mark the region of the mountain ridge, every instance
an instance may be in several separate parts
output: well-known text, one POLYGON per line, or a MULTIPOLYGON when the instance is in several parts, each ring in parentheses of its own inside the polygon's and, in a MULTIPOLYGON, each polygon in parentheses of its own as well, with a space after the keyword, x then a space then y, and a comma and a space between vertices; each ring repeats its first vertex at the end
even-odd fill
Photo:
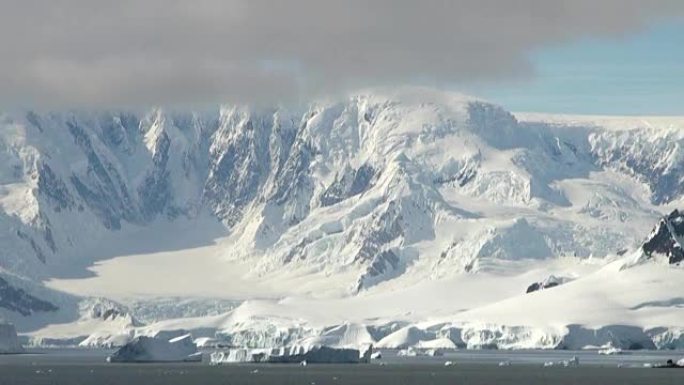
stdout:
MULTIPOLYGON (((607 265, 624 249, 637 250, 651 223, 681 201, 684 188, 680 143, 684 144, 684 136, 676 125, 657 129, 641 122, 610 128, 584 121, 565 123, 521 119, 493 104, 460 95, 427 90, 404 90, 361 94, 340 100, 314 103, 302 109, 224 106, 213 112, 176 112, 157 109, 141 114, 131 112, 63 113, 5 115, 1 117, 0 158, 5 166, 0 171, 0 225, 3 250, 0 277, 15 276, 38 285, 57 276, 59 270, 84 269, 109 253, 98 248, 115 234, 176 222, 220 222, 224 229, 215 253, 228 271, 237 262, 249 264, 244 280, 279 280, 281 276, 296 277, 302 288, 297 294, 315 296, 322 290, 342 297, 372 295, 392 287, 409 286, 422 280, 459 280, 468 275, 497 274, 517 265, 530 269, 564 258, 607 265)), ((42 300, 67 301, 63 308, 76 309, 78 300, 51 294, 42 300)), ((163 249, 164 238, 151 240, 145 249, 163 249)), ((524 286, 556 273, 550 270, 524 286)), ((181 238, 183 233, 167 233, 166 238, 181 238)))

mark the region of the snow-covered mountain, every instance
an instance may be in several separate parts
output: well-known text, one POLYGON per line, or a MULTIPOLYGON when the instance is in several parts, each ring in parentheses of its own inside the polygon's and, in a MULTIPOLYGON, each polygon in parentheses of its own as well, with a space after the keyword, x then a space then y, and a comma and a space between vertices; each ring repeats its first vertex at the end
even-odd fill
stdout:
MULTIPOLYGON (((59 286, 71 294, 45 287, 42 282, 92 280, 92 265, 116 257, 164 252, 190 255, 189 250, 208 246, 216 263, 203 271, 200 259, 190 264, 207 278, 192 282, 198 286, 217 283, 201 295, 237 300, 264 297, 352 302, 414 287, 421 293, 426 282, 482 291, 495 275, 520 285, 520 302, 579 286, 585 273, 591 275, 617 260, 633 258, 656 219, 679 204, 684 194, 684 166, 681 147, 684 142, 684 118, 602 118, 513 115, 500 107, 464 96, 421 89, 369 91, 338 101, 317 102, 300 109, 224 106, 215 111, 79 112, 38 113, 31 111, 0 115, 0 309, 24 333, 38 333, 43 340, 60 335, 59 325, 113 320, 84 309, 84 303, 104 304, 115 312, 127 331, 141 327, 125 307, 105 300, 81 299, 91 293, 59 286), (561 287, 524 295, 526 286, 553 277, 563 277, 561 287), (236 295, 234 280, 245 284, 270 282, 268 293, 245 290, 236 295), (142 237, 149 230, 155 237, 142 237)), ((504 285, 501 292, 474 301, 459 298, 477 293, 456 294, 451 309, 478 314, 476 308, 509 298, 513 288, 504 285)), ((418 322, 437 315, 417 303, 411 316, 381 312, 387 322, 418 322)), ((128 280, 121 274, 119 287, 180 285, 172 280, 128 280)), ((681 280, 682 270, 670 265, 666 274, 681 280)), ((684 285, 675 285, 670 297, 684 296, 684 285)), ((571 319, 553 319, 554 324, 567 325, 582 319, 571 319)), ((233 302, 220 310, 244 312, 245 302, 233 311, 233 302)), ((674 304, 667 309, 680 315, 682 306, 674 304)), ((132 263, 131 275, 146 268, 132 263)), ((684 327, 680 324, 649 324, 653 326, 684 327)))

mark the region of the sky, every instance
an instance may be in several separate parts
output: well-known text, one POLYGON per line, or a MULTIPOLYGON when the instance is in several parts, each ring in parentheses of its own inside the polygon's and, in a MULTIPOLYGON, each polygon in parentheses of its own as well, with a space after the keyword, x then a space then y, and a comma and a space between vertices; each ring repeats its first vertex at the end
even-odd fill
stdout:
POLYGON ((572 43, 538 49, 530 55, 535 71, 534 76, 530 78, 463 86, 472 92, 515 111, 580 114, 639 115, 684 115, 684 21, 658 24, 620 38, 606 39, 585 38, 572 43))
POLYGON ((464 92, 489 99, 517 111, 611 114, 682 114, 681 52, 676 43, 684 38, 684 0, 673 0, 275 0, 0 0, 0 107, 59 108, 177 106, 198 106, 221 103, 296 103, 377 87, 417 85, 464 92))

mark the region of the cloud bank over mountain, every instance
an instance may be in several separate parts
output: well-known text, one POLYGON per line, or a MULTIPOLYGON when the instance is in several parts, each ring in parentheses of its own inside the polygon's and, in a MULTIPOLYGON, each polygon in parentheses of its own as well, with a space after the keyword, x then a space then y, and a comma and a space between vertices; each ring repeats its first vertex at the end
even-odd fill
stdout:
POLYGON ((684 2, 673 0, 552 1, 528 0, 513 2, 489 0, 359 1, 296 0, 290 1, 243 0, 199 0, 195 1, 163 0, 134 1, 66 0, 57 2, 4 0, 0 20, 0 44, 3 48, 3 59, 0 63, 0 103, 9 106, 67 107, 166 104, 200 104, 220 101, 259 102, 289 101, 345 91, 359 87, 413 83, 442 85, 470 80, 492 80, 533 74, 526 55, 535 48, 587 37, 618 37, 664 18, 684 16, 684 2))

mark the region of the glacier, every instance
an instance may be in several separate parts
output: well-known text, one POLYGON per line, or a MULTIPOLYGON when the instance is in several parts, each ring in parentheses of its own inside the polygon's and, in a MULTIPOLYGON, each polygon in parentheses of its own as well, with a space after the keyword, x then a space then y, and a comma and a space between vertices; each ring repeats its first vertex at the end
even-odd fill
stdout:
POLYGON ((304 343, 353 348, 369 343, 398 348, 459 347, 476 348, 579 348, 613 343, 615 347, 674 348, 684 344, 681 299, 684 295, 677 221, 665 222, 655 234, 670 240, 655 248, 644 241, 651 227, 681 205, 684 190, 682 156, 684 118, 556 116, 512 113, 491 103, 459 94, 423 89, 368 90, 352 96, 295 107, 222 106, 200 112, 158 108, 147 111, 10 111, 0 115, 0 313, 33 345, 120 346, 140 336, 167 330, 187 330, 195 336, 246 348, 268 348, 304 343), (547 283, 558 277, 562 285, 525 294, 531 283, 547 283))

